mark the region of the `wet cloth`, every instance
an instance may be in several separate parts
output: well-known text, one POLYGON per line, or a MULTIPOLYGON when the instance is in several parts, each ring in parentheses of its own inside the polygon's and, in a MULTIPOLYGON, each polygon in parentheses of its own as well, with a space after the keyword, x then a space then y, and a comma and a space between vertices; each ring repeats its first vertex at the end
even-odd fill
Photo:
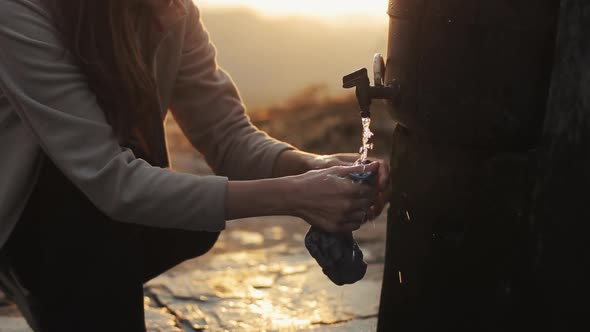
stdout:
POLYGON ((328 233, 312 226, 306 235, 305 240, 305 245, 312 256, 322 268, 323 273, 336 285, 352 284, 363 278, 366 272, 367 266, 363 259, 363 254, 360 248, 354 239, 352 232, 342 233, 328 233))
MULTIPOLYGON (((305 240, 306 247, 312 256, 322 268, 323 273, 336 285, 352 284, 362 279, 366 273, 367 265, 363 260, 364 256, 360 248, 354 238, 352 232, 338 233, 328 233, 312 226, 306 235, 305 240)), ((347 176, 355 182, 374 185, 376 181, 376 173, 372 172, 362 172, 358 173, 352 173, 347 176)))

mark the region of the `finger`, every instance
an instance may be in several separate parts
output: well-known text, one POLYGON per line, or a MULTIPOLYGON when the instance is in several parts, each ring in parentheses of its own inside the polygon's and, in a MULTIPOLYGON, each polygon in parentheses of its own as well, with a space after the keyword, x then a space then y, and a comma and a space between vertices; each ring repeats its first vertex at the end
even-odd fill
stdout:
POLYGON ((362 224, 361 222, 346 222, 348 223, 343 223, 336 226, 330 228, 330 230, 322 229, 326 232, 331 233, 340 233, 351 232, 359 229, 362 224))
POLYGON ((356 162, 359 158, 359 154, 351 153, 340 153, 333 156, 341 161, 350 165, 356 162))
POLYGON ((380 161, 380 165, 378 177, 378 187, 380 191, 385 191, 389 184, 390 174, 390 168, 389 164, 383 161, 380 161))
POLYGON ((338 166, 332 167, 328 169, 327 170, 328 173, 340 176, 344 176, 350 173, 361 172, 378 171, 379 166, 379 162, 374 162, 367 165, 345 166, 338 166))
POLYGON ((336 154, 327 156, 327 165, 328 167, 337 166, 353 166, 354 163, 358 160, 359 156, 358 154, 350 154, 339 153, 341 154, 336 154))
POLYGON ((361 221, 357 222, 353 222, 347 223, 342 226, 342 231, 345 232, 350 232, 358 230, 362 226, 363 222, 359 222, 361 221))
POLYGON ((358 223, 363 223, 366 221, 368 210, 370 208, 366 207, 368 208, 362 210, 358 210, 352 213, 349 213, 348 217, 344 220, 343 219, 343 224, 358 223))
POLYGON ((375 199, 374 201, 375 205, 377 205, 382 207, 388 202, 387 198, 390 196, 387 196, 383 193, 379 193, 375 199))
POLYGON ((338 166, 352 166, 352 162, 348 162, 339 158, 335 155, 325 155, 318 158, 323 161, 323 169, 338 166))
MULTIPOLYGON (((352 214, 366 211, 369 207, 373 205, 374 200, 372 199, 355 199, 357 200, 353 200, 349 203, 349 207, 346 211, 346 216, 351 216, 352 214)), ((347 217, 346 220, 349 220, 354 217, 347 217)))
POLYGON ((372 206, 373 219, 374 218, 376 218, 382 214, 383 210, 385 205, 381 203, 378 203, 372 206))
POLYGON ((387 187, 386 187, 385 191, 383 191, 380 193, 383 197, 386 202, 388 201, 389 197, 391 197, 392 193, 392 188, 391 181, 387 187))
POLYGON ((325 232, 329 233, 333 233, 340 232, 342 228, 342 226, 338 224, 330 223, 326 223, 316 223, 312 225, 320 229, 325 232))
POLYGON ((376 213, 375 206, 371 206, 367 212, 367 221, 375 220, 379 214, 376 213))
POLYGON ((363 224, 363 218, 364 214, 362 215, 356 212, 354 220, 349 215, 347 219, 343 219, 339 222, 334 223, 332 222, 329 223, 315 224, 315 226, 326 232, 331 233, 348 232, 356 230, 363 224))
POLYGON ((349 162, 343 161, 339 159, 332 159, 328 161, 327 160, 326 166, 328 167, 343 166, 347 166, 349 167, 353 165, 353 162, 349 162))
POLYGON ((386 192, 387 193, 380 193, 378 196, 379 201, 381 205, 383 208, 389 204, 390 200, 391 194, 386 192))
POLYGON ((341 225, 342 229, 344 229, 347 231, 354 231, 359 229, 363 224, 367 222, 367 216, 368 215, 363 212, 362 214, 357 214, 355 219, 351 219, 347 222, 341 225))
POLYGON ((356 184, 351 184, 350 193, 353 199, 368 199, 372 200, 376 199, 376 198, 379 193, 375 187, 366 184, 362 184, 354 183, 356 184))
POLYGON ((372 220, 376 218, 381 215, 386 204, 386 202, 381 194, 375 200, 373 205, 369 208, 367 213, 368 215, 368 220, 372 220))
POLYGON ((375 199, 379 193, 376 187, 367 184, 355 182, 349 179, 331 174, 329 174, 328 177, 334 180, 333 185, 337 186, 337 193, 341 195, 345 198, 354 200, 359 199, 375 199))
POLYGON ((365 172, 379 172, 380 166, 380 162, 374 161, 370 163, 365 165, 360 165, 362 168, 363 166, 362 171, 365 172))
POLYGON ((329 188, 325 188, 325 189, 336 195, 340 195, 344 199, 357 199, 369 196, 371 190, 376 192, 376 188, 373 189, 369 188, 364 188, 365 186, 359 183, 357 183, 346 177, 333 174, 327 174, 324 180, 329 181, 329 188))

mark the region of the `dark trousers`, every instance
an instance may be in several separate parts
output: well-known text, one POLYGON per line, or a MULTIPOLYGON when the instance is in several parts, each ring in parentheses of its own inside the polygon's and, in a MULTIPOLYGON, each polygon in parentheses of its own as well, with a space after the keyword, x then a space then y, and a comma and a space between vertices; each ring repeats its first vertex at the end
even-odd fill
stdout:
POLYGON ((200 232, 152 228, 113 221, 101 212, 46 158, 38 183, 19 222, 3 250, 8 257, 22 283, 39 302, 37 319, 43 331, 145 331, 143 304, 143 283, 184 261, 204 254, 214 245, 220 233, 200 232))

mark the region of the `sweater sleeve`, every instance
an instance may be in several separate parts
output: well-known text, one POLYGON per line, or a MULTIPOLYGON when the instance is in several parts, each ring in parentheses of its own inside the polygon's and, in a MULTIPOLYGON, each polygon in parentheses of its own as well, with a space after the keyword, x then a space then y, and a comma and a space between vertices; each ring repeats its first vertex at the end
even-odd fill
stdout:
POLYGON ((0 88, 7 97, 12 107, 46 154, 71 181, 104 213, 115 220, 149 226, 193 230, 218 231, 225 228, 225 202, 227 178, 215 176, 198 177, 151 166, 141 159, 137 159, 131 151, 120 147, 94 95, 89 89, 84 76, 61 44, 47 12, 34 0, 0 0, 0 88))
POLYGON ((280 153, 294 148, 287 144, 271 138, 252 124, 245 113, 245 109, 238 92, 230 77, 216 64, 216 51, 200 19, 199 11, 192 1, 187 1, 189 14, 186 23, 185 36, 179 71, 176 82, 171 103, 171 111, 179 125, 194 147, 203 153, 208 163, 216 173, 227 176, 231 179, 241 180, 266 178, 271 177, 275 161, 280 153))

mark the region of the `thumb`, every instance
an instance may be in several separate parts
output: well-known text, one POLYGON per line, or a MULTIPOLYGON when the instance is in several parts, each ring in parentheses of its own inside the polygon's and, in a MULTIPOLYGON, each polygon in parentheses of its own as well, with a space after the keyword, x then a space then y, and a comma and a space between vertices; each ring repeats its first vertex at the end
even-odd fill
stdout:
POLYGON ((377 162, 373 162, 371 163, 366 165, 344 166, 339 166, 333 167, 329 169, 331 173, 335 175, 342 176, 346 175, 350 173, 362 172, 377 171, 379 168, 379 163, 377 162))
POLYGON ((361 171, 368 172, 378 172, 380 168, 380 163, 376 161, 372 162, 370 164, 362 165, 360 166, 362 167, 364 166, 361 171))

